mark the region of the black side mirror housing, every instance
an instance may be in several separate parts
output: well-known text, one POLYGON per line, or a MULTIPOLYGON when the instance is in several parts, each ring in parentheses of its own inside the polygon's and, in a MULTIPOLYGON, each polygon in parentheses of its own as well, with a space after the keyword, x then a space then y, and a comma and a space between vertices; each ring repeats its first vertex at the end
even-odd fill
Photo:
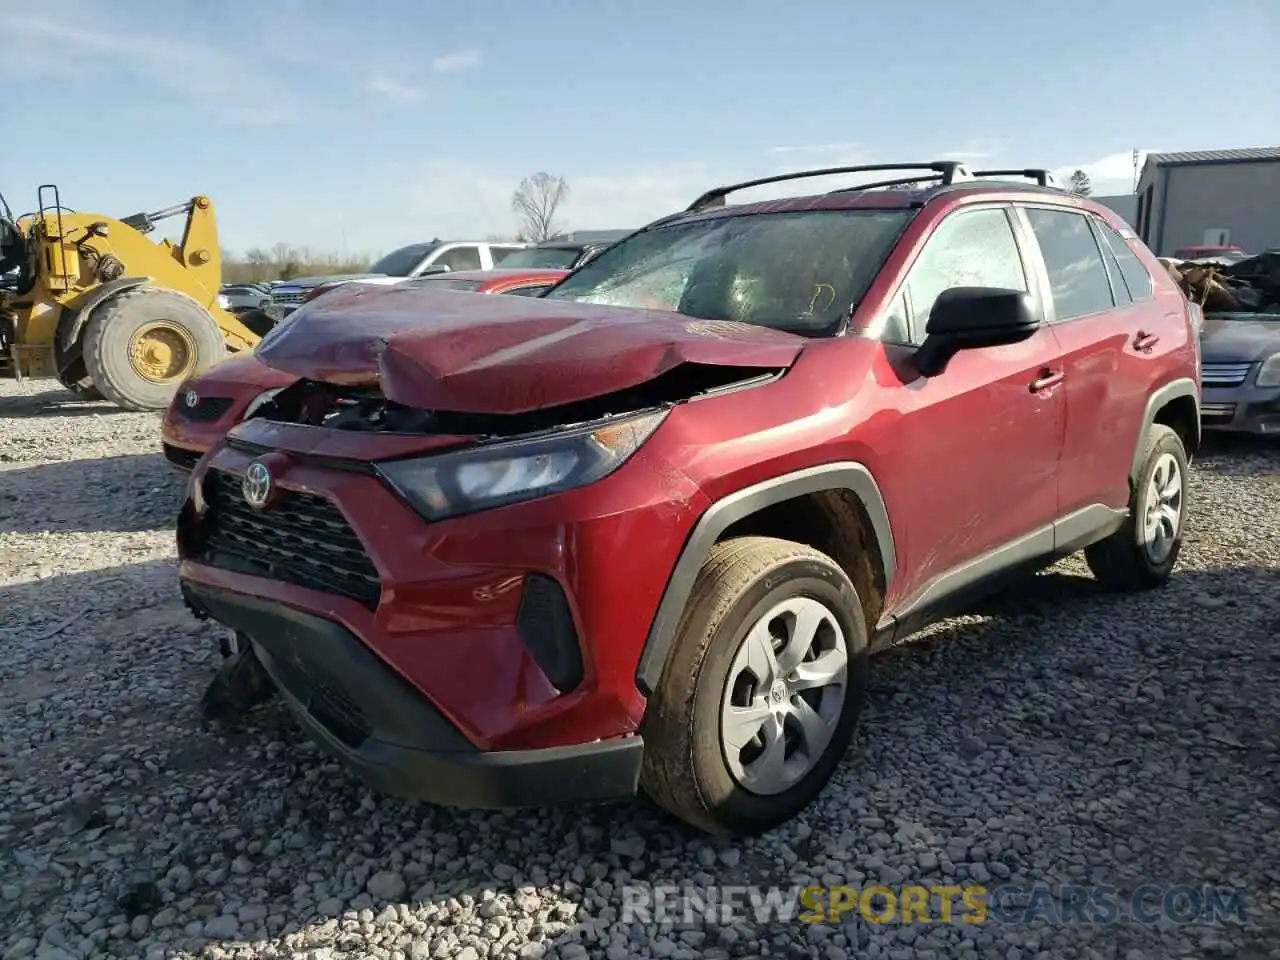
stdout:
POLYGON ((922 376, 931 377, 943 372, 951 358, 959 351, 1014 344, 1029 339, 1039 327, 1040 321, 1035 302, 1026 291, 989 287, 953 287, 942 292, 932 307, 926 327, 926 338, 915 354, 915 364, 922 376))

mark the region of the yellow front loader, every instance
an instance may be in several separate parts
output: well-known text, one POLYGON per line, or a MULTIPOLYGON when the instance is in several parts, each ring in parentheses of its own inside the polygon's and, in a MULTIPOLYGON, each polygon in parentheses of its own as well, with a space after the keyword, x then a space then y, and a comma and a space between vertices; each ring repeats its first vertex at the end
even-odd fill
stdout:
POLYGON ((63 208, 55 185, 40 186, 37 211, 15 218, 0 195, 0 377, 33 378, 53 377, 82 399, 106 399, 129 410, 165 409, 180 383, 231 353, 254 348, 261 338, 220 305, 221 257, 215 213, 211 199, 202 195, 168 209, 117 219, 63 208), (186 222, 180 244, 149 239, 157 221, 185 214, 186 222))

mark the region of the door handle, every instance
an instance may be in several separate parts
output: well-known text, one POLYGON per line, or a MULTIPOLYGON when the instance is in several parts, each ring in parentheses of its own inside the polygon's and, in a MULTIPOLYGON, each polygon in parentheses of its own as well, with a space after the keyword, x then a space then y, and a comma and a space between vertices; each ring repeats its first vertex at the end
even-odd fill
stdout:
POLYGON ((1030 392, 1034 393, 1043 391, 1059 383, 1064 379, 1064 375, 1063 371, 1057 371, 1046 369, 1041 371, 1041 375, 1029 385, 1030 392))
POLYGON ((1151 350, 1160 339, 1158 334, 1150 333, 1139 331, 1132 342, 1134 349, 1144 352, 1151 350))

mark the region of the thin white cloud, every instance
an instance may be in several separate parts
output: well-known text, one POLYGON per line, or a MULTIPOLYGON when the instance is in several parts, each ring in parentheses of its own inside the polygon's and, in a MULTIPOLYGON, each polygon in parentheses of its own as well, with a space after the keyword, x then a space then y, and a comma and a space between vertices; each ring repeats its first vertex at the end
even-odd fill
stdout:
POLYGON ((456 52, 434 59, 431 64, 432 70, 437 73, 453 73, 476 68, 480 66, 483 58, 481 52, 473 50, 465 50, 456 52))
POLYGON ((119 31, 36 16, 0 14, 0 34, 5 41, 0 49, 0 69, 59 74, 73 61, 79 73, 88 74, 99 68, 128 72, 189 102, 224 121, 249 124, 276 124, 294 115, 299 105, 281 83, 232 51, 180 37, 119 31), (58 57, 23 56, 23 51, 53 47, 61 51, 58 57))
POLYGON ((419 87, 384 76, 378 76, 370 80, 367 85, 367 90, 384 98, 395 105, 406 106, 421 103, 426 97, 426 91, 419 87))

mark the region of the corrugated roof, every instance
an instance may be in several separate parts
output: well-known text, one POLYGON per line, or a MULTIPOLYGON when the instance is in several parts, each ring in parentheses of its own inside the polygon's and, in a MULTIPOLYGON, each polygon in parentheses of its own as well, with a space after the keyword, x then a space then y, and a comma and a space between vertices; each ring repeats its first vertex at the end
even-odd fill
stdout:
POLYGON ((1175 164, 1189 164, 1225 161, 1246 161, 1250 160, 1267 161, 1280 161, 1280 146, 1206 151, 1175 152, 1167 153, 1152 153, 1147 155, 1146 164, 1162 165, 1175 164))

